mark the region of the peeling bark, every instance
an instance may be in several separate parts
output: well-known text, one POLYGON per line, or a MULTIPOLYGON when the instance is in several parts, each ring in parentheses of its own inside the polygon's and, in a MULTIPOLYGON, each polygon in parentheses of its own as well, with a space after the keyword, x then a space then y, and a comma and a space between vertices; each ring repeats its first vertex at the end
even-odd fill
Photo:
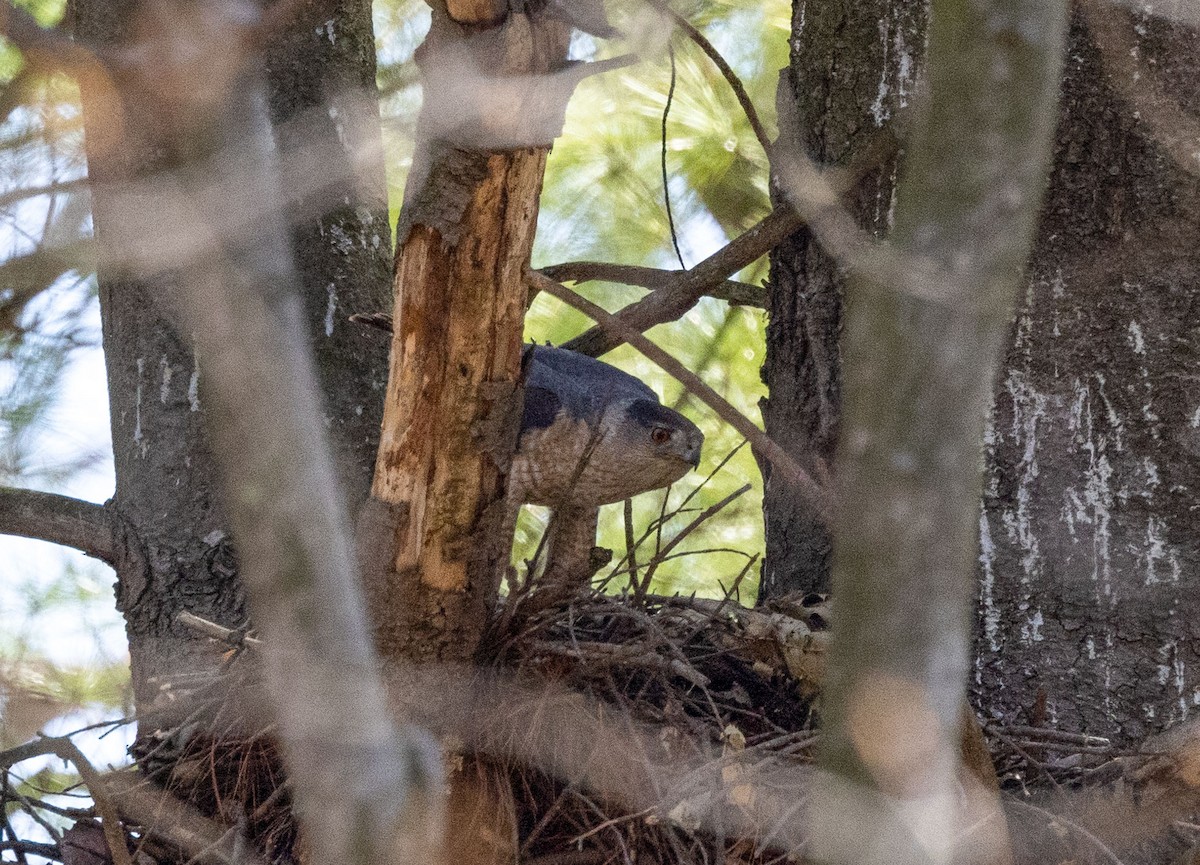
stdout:
POLYGON ((396 259, 394 337, 382 438, 372 494, 382 504, 359 534, 377 561, 365 574, 375 616, 378 648, 386 659, 466 660, 475 652, 508 560, 512 529, 503 520, 503 458, 488 453, 475 434, 487 413, 508 411, 519 378, 526 293, 523 272, 529 261, 548 145, 497 151, 479 149, 480 136, 495 129, 499 143, 512 140, 511 131, 495 127, 500 121, 516 130, 529 117, 502 117, 504 102, 480 104, 476 116, 467 105, 455 131, 441 123, 448 114, 438 102, 456 89, 443 78, 494 65, 495 94, 504 93, 506 80, 554 72, 564 64, 570 28, 563 23, 512 12, 501 26, 477 33, 435 11, 435 22, 421 55, 427 91, 418 156, 396 233, 403 242, 396 259), (464 57, 461 67, 445 62, 445 57, 464 57), (381 562, 376 548, 382 545, 391 552, 381 562))

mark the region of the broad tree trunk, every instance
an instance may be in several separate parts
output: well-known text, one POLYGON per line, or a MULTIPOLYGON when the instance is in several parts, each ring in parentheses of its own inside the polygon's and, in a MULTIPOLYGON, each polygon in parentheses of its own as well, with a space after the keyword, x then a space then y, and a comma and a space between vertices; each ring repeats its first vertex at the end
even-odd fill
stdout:
POLYGON ((982 705, 1010 719, 1053 723, 1131 742, 1193 714, 1200 699, 1200 538, 1195 529, 1200 473, 1200 339, 1197 332, 1200 273, 1200 192, 1196 167, 1200 56, 1194 30, 1112 7, 1087 3, 1072 25, 1054 170, 1025 292, 996 398, 982 521, 982 576, 976 681, 982 705))
MULTIPOLYGON (((871 0, 857 4, 827 0, 796 0, 793 10, 790 66, 781 73, 779 93, 780 145, 805 153, 819 164, 845 165, 880 135, 890 133, 898 112, 912 94, 925 23, 925 5, 907 0, 871 0)), ((778 246, 771 256, 766 359, 762 374, 770 392, 762 407, 767 432, 812 473, 817 464, 831 465, 838 434, 841 405, 840 343, 844 273, 805 228, 778 246)), ((830 569, 830 532, 813 506, 784 482, 772 483, 768 463, 762 461, 766 482, 764 501, 766 552, 758 601, 790 592, 828 590, 830 569)), ((880 233, 889 226, 897 157, 892 156, 866 175, 846 200, 863 227, 880 233)))
MULTIPOLYGON (((102 265, 98 276, 116 470, 116 489, 112 505, 124 519, 128 553, 118 568, 117 598, 126 620, 137 705, 147 707, 163 684, 189 674, 212 672, 219 657, 174 620, 181 610, 230 626, 243 625, 246 616, 236 560, 216 499, 214 467, 203 430, 205 408, 199 396, 204 363, 167 309, 166 296, 174 285, 170 273, 143 280, 122 277, 102 265)), ((336 190, 319 189, 304 202, 293 239, 303 278, 302 290, 325 394, 330 431, 349 498, 359 502, 366 496, 381 414, 384 354, 343 322, 348 311, 372 305, 387 292, 388 237, 382 159, 361 144, 378 143, 378 122, 373 100, 340 98, 336 121, 322 101, 349 86, 373 87, 374 52, 369 3, 340 4, 329 27, 337 40, 314 32, 317 23, 302 9, 283 28, 271 52, 270 99, 275 133, 291 162, 300 166, 299 147, 320 155, 327 175, 345 179, 336 190)), ((158 95, 133 86, 113 91, 101 76, 82 78, 89 173, 92 182, 96 233, 102 244, 113 223, 106 211, 122 184, 166 180, 186 165, 186 156, 162 145, 169 114, 158 95)), ((144 6, 76 0, 69 11, 77 38, 95 45, 117 45, 131 38, 144 6)))

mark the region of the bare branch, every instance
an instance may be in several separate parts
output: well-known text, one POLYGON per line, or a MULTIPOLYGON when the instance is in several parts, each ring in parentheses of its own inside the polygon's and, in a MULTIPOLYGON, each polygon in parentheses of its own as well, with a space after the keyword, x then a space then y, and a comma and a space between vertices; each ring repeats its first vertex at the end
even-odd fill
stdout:
MULTIPOLYGON (((644 288, 654 291, 669 289, 686 276, 687 271, 674 271, 636 265, 630 265, 591 261, 572 261, 549 266, 539 269, 542 274, 558 282, 572 282, 605 281, 644 288)), ((704 295, 738 305, 765 307, 767 293, 763 287, 739 281, 726 279, 705 290, 704 295)))
POLYGON ((111 565, 115 564, 116 554, 112 536, 112 519, 105 506, 61 495, 19 488, 0 487, 0 534, 16 535, 72 547, 111 565))
MULTIPOLYGON (((616 319, 641 333, 656 325, 677 319, 687 312, 718 285, 743 285, 727 279, 762 256, 806 222, 787 201, 776 206, 767 217, 690 270, 680 271, 667 283, 655 287, 654 293, 617 312, 616 319)), ((895 153, 898 145, 890 133, 884 130, 843 169, 820 170, 806 158, 779 153, 785 190, 793 203, 807 207, 810 217, 816 217, 823 237, 850 239, 832 248, 847 261, 872 264, 877 271, 886 265, 890 274, 896 269, 895 256, 883 257, 837 202, 838 196, 853 188, 865 174, 895 153), (818 196, 801 195, 802 183, 793 182, 799 172, 805 180, 818 182, 818 196), (869 254, 886 259, 881 263, 867 260, 869 254)), ((599 356, 628 340, 597 326, 570 341, 563 347, 592 356, 599 356)), ((606 265, 614 278, 619 271, 634 284, 661 278, 651 268, 637 269, 622 265, 606 265)), ((556 278, 581 280, 596 265, 582 262, 560 266, 579 270, 557 271, 556 278)), ((921 284, 922 270, 909 281, 935 293, 942 281, 930 278, 921 284)))
POLYGON ((635 326, 608 312, 569 289, 535 271, 529 271, 526 276, 536 287, 580 311, 598 323, 597 330, 607 339, 616 339, 616 344, 626 342, 657 364, 744 436, 800 493, 810 500, 819 514, 828 520, 829 506, 825 491, 794 458, 714 390, 665 351, 645 337, 635 326))
POLYGON ((76 767, 95 804, 114 865, 133 865, 121 825, 118 811, 109 795, 105 779, 70 738, 64 736, 40 738, 13 749, 0 753, 0 766, 7 768, 19 762, 39 756, 53 755, 70 762, 76 767))
MULTIPOLYGON (((775 208, 767 217, 690 270, 681 271, 677 281, 668 288, 661 289, 620 311, 617 315, 621 323, 639 334, 658 324, 677 319, 686 313, 711 289, 767 253, 803 223, 789 205, 783 204, 775 208)), ((629 340, 613 328, 595 327, 565 344, 565 348, 594 357, 601 355, 629 340)))

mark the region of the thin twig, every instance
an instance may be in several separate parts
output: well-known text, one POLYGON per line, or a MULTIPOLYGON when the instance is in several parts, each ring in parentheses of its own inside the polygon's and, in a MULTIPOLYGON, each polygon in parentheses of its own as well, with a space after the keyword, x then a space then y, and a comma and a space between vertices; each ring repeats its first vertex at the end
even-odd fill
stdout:
POLYGON ((661 173, 665 206, 671 240, 677 258, 682 269, 687 271, 687 266, 683 258, 680 248, 672 210, 667 163, 667 142, 668 120, 674 97, 677 79, 676 59, 674 49, 668 40, 668 52, 670 67, 670 81, 661 122, 661 173))
POLYGON ((1020 725, 1008 725, 988 724, 988 730, 1033 739, 1043 739, 1049 742, 1055 742, 1101 748, 1111 746, 1111 741, 1107 738, 1065 731, 1049 728, 1020 725))
POLYGON ((709 58, 717 67, 733 91, 747 119, 756 138, 769 157, 772 149, 772 142, 746 89, 740 78, 720 53, 702 33, 684 17, 661 2, 652 2, 655 6, 666 13, 673 21, 709 58))
POLYGON ((829 504, 825 491, 794 458, 696 375, 683 367, 681 363, 648 339, 634 326, 580 296, 575 292, 533 271, 528 271, 527 278, 537 284, 540 289, 589 316, 606 332, 611 332, 658 365, 745 437, 774 468, 811 502, 819 515, 827 522, 829 518, 829 504))
POLYGON ((751 489, 751 484, 746 484, 703 511, 673 537, 655 555, 648 563, 646 569, 646 574, 639 586, 639 590, 635 598, 636 602, 640 604, 643 600, 647 589, 658 566, 673 549, 693 531, 704 522, 751 489))
POLYGON ((244 630, 227 628, 216 623, 195 615, 184 610, 176 616, 176 622, 204 635, 238 648, 245 646, 256 647, 262 645, 262 641, 257 638, 248 636, 244 630))
POLYGON ((636 557, 636 544, 634 538, 633 513, 632 499, 626 499, 623 506, 624 526, 626 549, 625 561, 627 561, 631 584, 636 585, 638 580, 638 565, 636 557))

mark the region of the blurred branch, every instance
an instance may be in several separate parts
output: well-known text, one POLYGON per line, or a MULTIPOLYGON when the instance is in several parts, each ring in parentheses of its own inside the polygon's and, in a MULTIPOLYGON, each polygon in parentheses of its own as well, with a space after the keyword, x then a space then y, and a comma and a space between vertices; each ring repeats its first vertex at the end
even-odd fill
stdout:
MULTIPOLYGON (((598 323, 597 330, 607 339, 616 339, 616 344, 626 342, 649 359, 658 365, 745 437, 798 491, 812 502, 815 509, 827 518, 829 513, 829 505, 825 491, 797 461, 719 394, 665 351, 645 337, 634 325, 592 303, 571 290, 535 271, 527 271, 527 278, 533 286, 582 312, 598 323)), ((571 348, 574 341, 564 347, 571 348)))
POLYGON ((265 861, 230 837, 230 828, 205 817, 193 807, 186 805, 167 791, 147 783, 141 775, 130 773, 114 773, 110 778, 110 786, 122 813, 141 827, 145 833, 181 850, 190 857, 188 861, 213 865, 266 865, 265 861))
MULTIPOLYGON (((1153 59, 1145 60, 1129 10, 1120 10, 1107 0, 1084 0, 1078 4, 1091 31, 1108 73, 1107 80, 1120 96, 1129 103, 1137 119, 1149 127, 1155 140, 1168 152, 1180 168, 1194 175, 1200 174, 1195 151, 1195 143, 1200 137, 1200 123, 1181 101, 1164 86, 1166 78, 1153 59)), ((1196 27, 1196 12, 1194 8, 1181 13, 1167 12, 1168 16, 1196 27)), ((1138 13, 1161 14, 1139 6, 1138 13)), ((1198 6, 1194 3, 1175 5, 1179 8, 1198 6)))
POLYGON ((96 244, 91 238, 81 238, 61 245, 45 245, 0 263, 0 331, 15 328, 17 320, 30 302, 42 292, 48 289, 61 277, 72 270, 86 269, 95 262, 96 244))
MULTIPOLYGON (((558 282, 575 282, 604 281, 645 288, 654 291, 669 289, 681 281, 680 277, 688 272, 667 270, 643 266, 590 261, 573 261, 539 268, 540 273, 558 282)), ((705 290, 704 295, 738 305, 765 307, 766 292, 763 287, 734 280, 726 279, 705 290)))
POLYGON ((715 286, 722 284, 732 275, 757 260, 804 223, 788 204, 781 204, 757 224, 690 270, 678 271, 671 284, 624 308, 615 317, 623 328, 597 326, 566 343, 563 347, 593 357, 606 353, 629 339, 621 334, 628 332, 642 333, 655 325, 677 319, 687 312, 715 286))
POLYGON ((28 11, 18 6, 10 0, 0 0, 0 33, 23 52, 38 51, 61 54, 73 54, 83 50, 74 44, 68 34, 56 28, 43 28, 28 11))
MULTIPOLYGON (((834 220, 835 231, 813 229, 823 244, 828 233, 843 265, 855 271, 847 290, 842 345, 844 409, 839 436, 832 592, 838 603, 823 700, 822 788, 814 800, 812 858, 830 865, 928 865, 952 861, 956 834, 979 819, 961 798, 959 740, 970 651, 978 544, 983 440, 994 383, 1050 164, 1068 16, 1066 0, 932 0, 925 65, 925 107, 916 123, 897 190, 894 227, 885 245, 845 221, 852 220, 798 153, 777 154, 777 164, 791 156, 793 170, 825 198, 803 194, 792 200, 817 208, 816 220, 834 220), (851 814, 857 831, 844 831, 851 814)), ((999 846, 980 862, 1012 861, 999 846)), ((1001 831, 994 806, 987 823, 1001 831)))
POLYGON ((64 737, 44 737, 0 753, 0 766, 8 768, 24 760, 39 756, 52 755, 75 765, 95 804, 101 819, 101 825, 114 865, 133 865, 120 819, 119 813, 108 793, 105 779, 70 738, 64 737))
POLYGON ((112 565, 117 558, 112 536, 112 519, 104 506, 62 495, 19 488, 0 487, 0 533, 26 537, 72 547, 112 565))
POLYGON ((0 209, 28 199, 44 195, 57 195, 80 190, 87 187, 89 181, 87 177, 83 176, 71 180, 61 181, 33 187, 19 187, 4 193, 0 193, 0 209))

